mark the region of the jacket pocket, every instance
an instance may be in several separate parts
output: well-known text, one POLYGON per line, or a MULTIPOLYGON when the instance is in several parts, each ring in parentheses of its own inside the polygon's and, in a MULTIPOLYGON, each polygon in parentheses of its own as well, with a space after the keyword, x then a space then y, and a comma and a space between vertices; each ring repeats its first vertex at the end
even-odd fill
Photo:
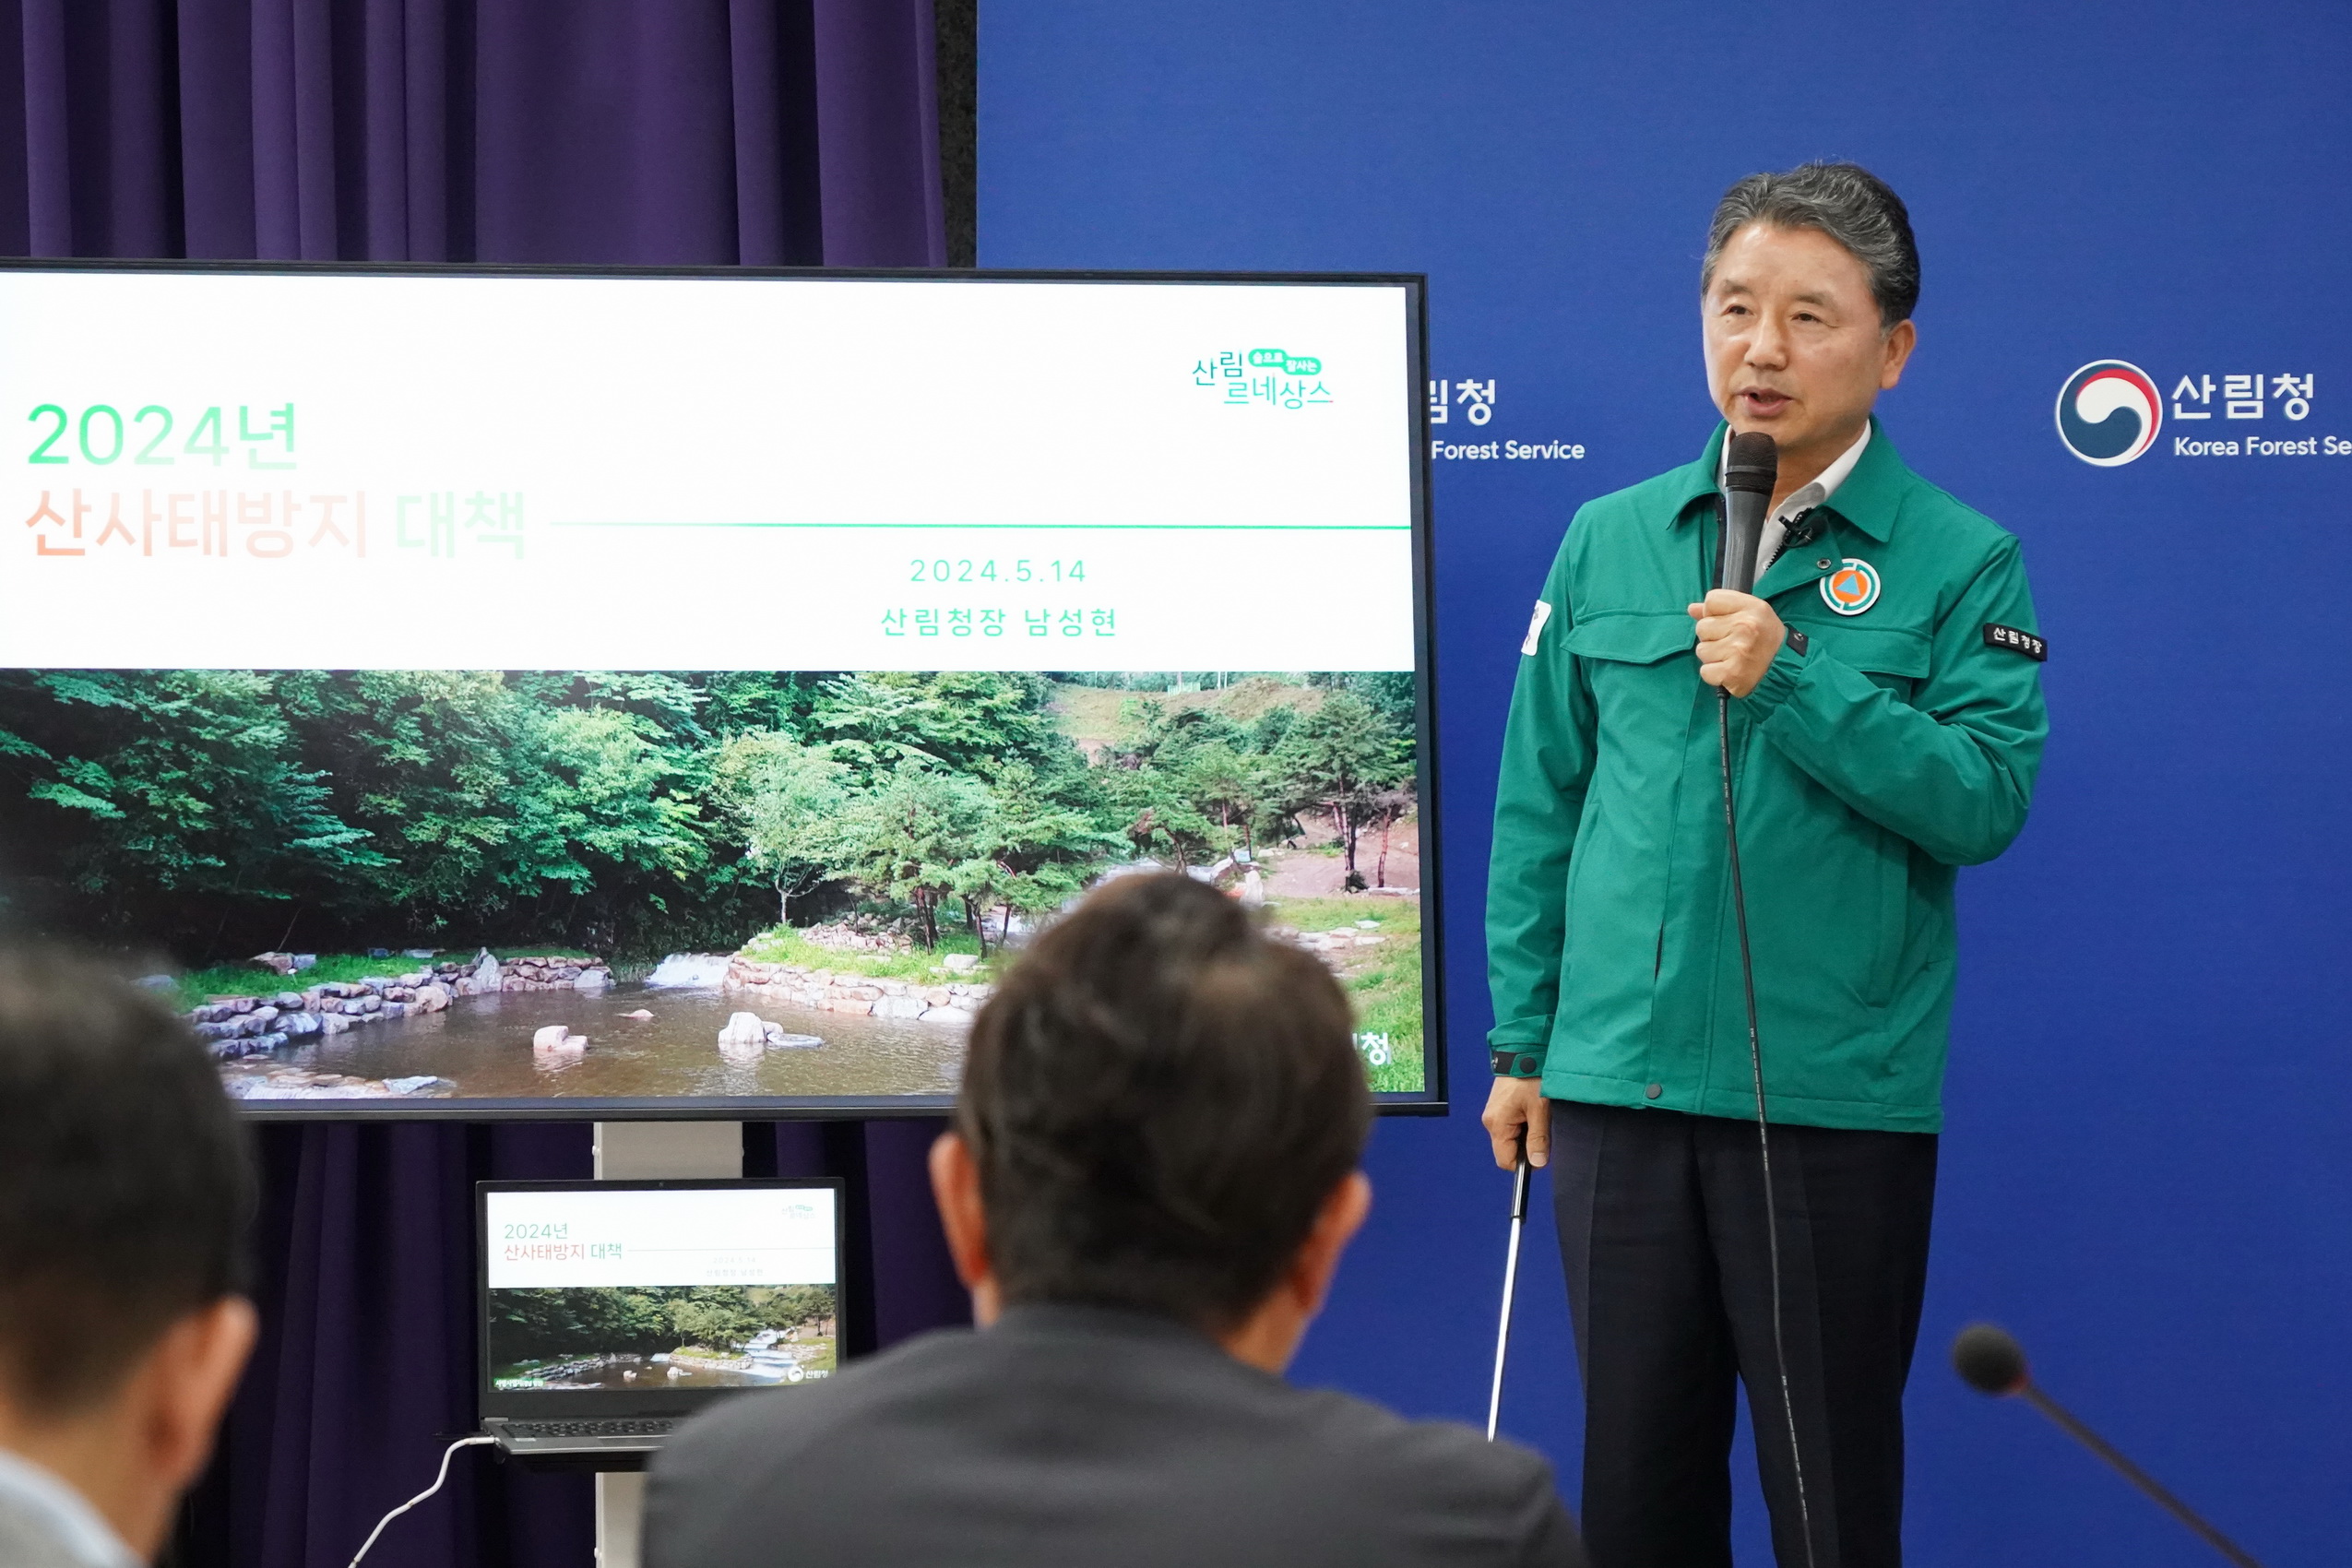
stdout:
POLYGON ((1695 625, 1684 612, 1635 611, 1632 612, 1602 612, 1582 616, 1570 630, 1564 644, 1567 651, 1581 658, 1640 665, 1651 664, 1678 653, 1689 653, 1695 646, 1695 625))
POLYGON ((1931 669, 1931 643, 1927 632, 1895 625, 1856 626, 1823 624, 1807 621, 1803 627, 1814 648, 1858 670, 1907 701, 1918 682, 1925 679, 1931 669))

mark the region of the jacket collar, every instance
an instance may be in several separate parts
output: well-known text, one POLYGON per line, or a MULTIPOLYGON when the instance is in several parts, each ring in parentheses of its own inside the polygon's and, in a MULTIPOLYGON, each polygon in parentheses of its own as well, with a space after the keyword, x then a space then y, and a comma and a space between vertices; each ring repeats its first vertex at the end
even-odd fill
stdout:
POLYGON ((1203 1332, 1173 1317, 1131 1308, 1071 1301, 1025 1301, 1005 1305, 994 1328, 1018 1335, 1071 1336, 1146 1341, 1199 1348, 1223 1357, 1225 1350, 1203 1332))
MULTIPOLYGON (((1873 414, 1871 438, 1851 472, 1821 509, 1839 517, 1873 540, 1883 544, 1892 534, 1910 472, 1873 414)), ((1728 436, 1728 424, 1718 423, 1697 461, 1672 472, 1674 506, 1669 525, 1678 524, 1702 502, 1717 495, 1722 446, 1728 436)))

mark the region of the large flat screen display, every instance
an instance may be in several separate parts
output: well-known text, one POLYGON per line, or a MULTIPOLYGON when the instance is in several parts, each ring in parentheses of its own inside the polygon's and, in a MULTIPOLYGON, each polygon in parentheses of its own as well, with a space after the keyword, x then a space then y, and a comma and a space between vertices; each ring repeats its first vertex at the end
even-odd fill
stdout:
POLYGON ((1420 283, 1409 278, 581 272, 37 264, 0 268, 0 897, 15 927, 100 944, 130 963, 209 1040, 230 1088, 258 1114, 747 1116, 934 1111, 955 1093, 969 1022, 1028 937, 1101 879, 1167 868, 1209 880, 1326 962, 1354 1000, 1369 1082, 1394 1107, 1439 1102, 1420 283))

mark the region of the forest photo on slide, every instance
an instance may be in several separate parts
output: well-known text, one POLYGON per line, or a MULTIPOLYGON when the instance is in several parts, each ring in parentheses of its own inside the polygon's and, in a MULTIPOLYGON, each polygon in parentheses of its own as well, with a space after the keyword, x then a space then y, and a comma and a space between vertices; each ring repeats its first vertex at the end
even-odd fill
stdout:
MULTIPOLYGON (((18 928, 99 944, 155 978, 215 1042, 242 1093, 526 1094, 600 1093, 709 1093, 714 1058, 693 1085, 660 1067, 657 1025, 624 1074, 613 1055, 556 1081, 563 1060, 465 1057, 455 1050, 478 992, 630 985, 678 953, 714 952, 770 971, 830 976, 835 991, 801 1000, 822 1010, 956 988, 913 1011, 968 1016, 1006 949, 1104 875, 1160 866, 1212 880, 1324 956, 1356 996, 1368 1071, 1381 1089, 1420 1089, 1420 840, 1414 677, 1408 672, 8 671, 0 686, 0 914, 18 928)), ((770 1070, 811 1093, 952 1089, 950 1055, 875 1046, 891 1062, 828 1078, 812 1056, 770 1070)), ((552 1026, 512 1006, 497 1028, 529 1042, 552 1026)), ((804 1019, 770 1034, 832 1039, 804 1019)))

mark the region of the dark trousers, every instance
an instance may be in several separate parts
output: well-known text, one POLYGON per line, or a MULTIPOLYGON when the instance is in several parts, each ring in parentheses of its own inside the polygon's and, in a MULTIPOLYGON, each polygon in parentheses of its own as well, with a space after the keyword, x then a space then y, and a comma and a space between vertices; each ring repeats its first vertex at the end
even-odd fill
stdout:
MULTIPOLYGON (((1735 1431, 1735 1380, 1744 1383, 1780 1568, 1808 1564, 1774 1340, 1773 1298, 1757 1130, 1753 1122, 1553 1101, 1550 1166, 1586 1407, 1581 1522, 1594 1568, 1725 1568, 1731 1563, 1729 1452, 1735 1431)), ((1925 1279, 1937 1152, 1935 1135, 1774 1125, 1771 1146, 1781 1260, 1782 1335, 1816 1568, 1893 1568, 1899 1563, 1904 1463, 1901 1399, 1916 1340, 1925 1279)))

